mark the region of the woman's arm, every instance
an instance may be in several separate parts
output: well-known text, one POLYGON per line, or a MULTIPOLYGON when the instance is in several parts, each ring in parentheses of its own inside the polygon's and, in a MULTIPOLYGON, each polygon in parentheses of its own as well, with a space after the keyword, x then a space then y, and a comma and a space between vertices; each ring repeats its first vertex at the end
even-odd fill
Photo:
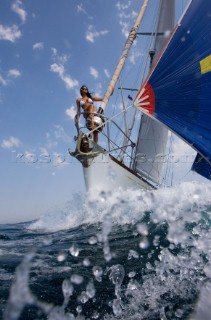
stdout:
POLYGON ((77 108, 77 114, 76 121, 79 122, 80 116, 80 99, 78 99, 76 100, 77 108))
POLYGON ((92 100, 95 101, 102 101, 103 99, 104 98, 98 97, 93 97, 92 95, 92 100))

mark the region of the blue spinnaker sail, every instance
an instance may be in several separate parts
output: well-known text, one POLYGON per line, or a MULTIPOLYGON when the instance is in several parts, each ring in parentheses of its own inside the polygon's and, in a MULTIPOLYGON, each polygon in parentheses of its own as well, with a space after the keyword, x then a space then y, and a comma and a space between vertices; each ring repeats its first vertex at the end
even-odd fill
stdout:
POLYGON ((203 158, 204 165, 193 166, 193 170, 210 179, 209 170, 211 166, 211 0, 192 0, 188 8, 180 22, 176 27, 171 38, 163 52, 160 56, 154 68, 146 81, 139 91, 135 100, 134 105, 146 113, 160 121, 196 149, 203 158))

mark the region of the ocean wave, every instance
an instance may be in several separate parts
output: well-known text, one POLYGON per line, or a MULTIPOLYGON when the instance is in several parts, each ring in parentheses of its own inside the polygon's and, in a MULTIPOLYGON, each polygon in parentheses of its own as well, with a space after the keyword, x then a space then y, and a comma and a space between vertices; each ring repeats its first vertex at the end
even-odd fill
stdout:
POLYGON ((111 193, 101 193, 94 199, 90 198, 86 195, 75 194, 63 209, 53 212, 47 213, 29 225, 28 230, 47 232, 56 232, 62 230, 66 230, 77 227, 83 224, 93 224, 103 222, 108 215, 113 222, 121 225, 129 223, 135 223, 141 219, 145 212, 152 212, 152 221, 159 222, 165 221, 176 224, 178 219, 182 219, 186 222, 191 222, 198 221, 201 217, 202 212, 205 211, 209 214, 211 209, 211 186, 207 184, 202 184, 191 182, 186 182, 171 188, 162 188, 154 191, 132 190, 133 189, 123 190, 120 189, 111 193))

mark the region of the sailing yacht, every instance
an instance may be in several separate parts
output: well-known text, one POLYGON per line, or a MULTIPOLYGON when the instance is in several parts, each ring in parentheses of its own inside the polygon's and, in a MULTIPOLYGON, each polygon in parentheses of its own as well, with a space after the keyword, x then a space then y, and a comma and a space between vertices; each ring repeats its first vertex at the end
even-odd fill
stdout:
MULTIPOLYGON (((175 0, 160 0, 158 18, 156 22, 156 30, 139 33, 139 28, 150 0, 144 0, 134 25, 130 32, 117 66, 106 92, 97 114, 95 114, 95 128, 106 138, 106 145, 99 145, 90 140, 90 132, 86 132, 85 128, 78 128, 77 143, 75 152, 69 151, 71 155, 81 162, 83 168, 86 187, 87 191, 93 194, 100 191, 109 191, 119 188, 141 188, 147 190, 157 189, 161 181, 163 166, 162 158, 165 153, 169 130, 195 149, 197 153, 192 169, 207 179, 211 179, 211 100, 210 96, 211 70, 211 0, 191 0, 178 24, 175 26, 175 0), (112 117, 108 118, 105 111, 112 93, 119 79, 129 51, 137 35, 140 42, 141 37, 152 36, 153 42, 147 56, 149 69, 149 73, 137 92, 136 96, 130 105, 126 106, 123 99, 122 106, 122 111, 112 117), (134 125, 137 120, 137 112, 141 113, 137 137, 134 137, 133 130, 134 125), (114 140, 113 127, 122 137, 120 144, 114 140), (123 120, 124 126, 119 125, 116 120, 120 116, 123 120), (127 112, 130 114, 130 121, 128 126, 127 112)), ((129 89, 120 87, 121 92, 129 89)))

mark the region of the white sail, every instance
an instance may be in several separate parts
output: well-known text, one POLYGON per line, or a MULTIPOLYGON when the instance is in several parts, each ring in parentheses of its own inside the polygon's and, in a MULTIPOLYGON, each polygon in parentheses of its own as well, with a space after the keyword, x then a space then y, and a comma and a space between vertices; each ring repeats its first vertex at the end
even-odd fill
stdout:
POLYGON ((165 150, 167 141, 168 130, 162 127, 158 122, 153 120, 147 116, 143 114, 141 121, 141 125, 139 133, 139 137, 136 152, 135 160, 134 165, 135 165, 135 169, 138 173, 147 178, 156 184, 160 181, 163 162, 166 159, 162 156, 165 154, 165 150))
MULTIPOLYGON (((161 174, 163 166, 163 159, 162 157, 165 153, 168 135, 168 130, 162 125, 154 120, 143 114, 141 120, 141 122, 137 144, 135 157, 134 162, 134 167, 135 171, 148 178, 155 183, 158 184, 160 183, 161 174)), ((154 47, 155 49, 154 62, 158 56, 165 45, 168 38, 169 34, 172 30, 174 26, 175 16, 175 0, 161 0, 160 7, 160 15, 158 20, 158 24, 156 32, 157 34, 154 47)))

